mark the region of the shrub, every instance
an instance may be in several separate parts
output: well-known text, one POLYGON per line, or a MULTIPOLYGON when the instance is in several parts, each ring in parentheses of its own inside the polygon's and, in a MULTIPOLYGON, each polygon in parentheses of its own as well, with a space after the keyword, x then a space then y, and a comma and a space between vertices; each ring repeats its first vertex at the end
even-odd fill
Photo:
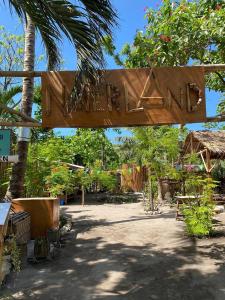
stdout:
POLYGON ((184 204, 183 207, 184 220, 186 224, 188 234, 192 236, 196 236, 201 237, 206 236, 212 234, 213 230, 213 220, 214 208, 215 206, 212 200, 213 191, 216 186, 215 182, 210 177, 205 179, 197 179, 196 181, 200 188, 201 187, 203 191, 202 196, 196 195, 196 199, 188 204, 184 204))
POLYGON ((46 177, 47 190, 50 192, 51 196, 58 196, 64 192, 69 192, 73 191, 73 180, 74 182, 72 171, 65 165, 60 165, 62 166, 53 167, 49 176, 46 177))

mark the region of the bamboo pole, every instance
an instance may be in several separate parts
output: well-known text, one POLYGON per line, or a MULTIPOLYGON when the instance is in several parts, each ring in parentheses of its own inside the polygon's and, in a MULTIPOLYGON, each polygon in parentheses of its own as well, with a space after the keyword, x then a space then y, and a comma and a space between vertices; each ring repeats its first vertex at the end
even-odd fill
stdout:
POLYGON ((207 164, 202 153, 204 152, 200 152, 201 157, 204 165, 207 173, 208 173, 207 164))
POLYGON ((28 127, 32 128, 37 127, 42 127, 42 124, 41 123, 27 122, 11 122, 0 120, 0 126, 13 127, 28 127))
MULTIPOLYGON (((41 77, 43 73, 49 73, 45 71, 0 71, 0 77, 41 77)), ((225 71, 225 64, 214 64, 210 65, 196 65, 196 67, 204 67, 204 70, 206 74, 208 73, 220 71, 225 71)), ((186 66, 184 67, 189 67, 191 68, 193 66, 186 66)), ((75 70, 74 72, 76 72, 75 70)))
POLYGON ((208 177, 211 177, 211 169, 212 171, 211 167, 212 169, 211 160, 210 153, 208 149, 207 148, 206 155, 206 159, 207 171, 208 177))
POLYGON ((206 122, 221 122, 225 121, 225 115, 223 116, 217 116, 211 117, 207 117, 206 122))
POLYGON ((225 64, 215 64, 211 65, 199 65, 204 67, 204 70, 206 74, 209 73, 220 71, 225 71, 225 64))
POLYGON ((41 76, 43 72, 42 71, 38 72, 40 71, 0 71, 0 77, 41 77, 41 76))
POLYGON ((84 206, 85 202, 85 194, 84 187, 82 184, 82 206, 84 206))

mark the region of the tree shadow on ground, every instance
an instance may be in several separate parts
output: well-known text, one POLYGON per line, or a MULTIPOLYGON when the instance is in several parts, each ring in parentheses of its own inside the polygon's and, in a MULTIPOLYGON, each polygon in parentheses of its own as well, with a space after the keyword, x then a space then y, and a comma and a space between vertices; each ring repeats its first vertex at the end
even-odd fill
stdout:
POLYGON ((2 291, 10 296, 6 299, 81 300, 90 300, 94 299, 105 300, 118 300, 122 299, 131 300, 146 300, 150 299, 157 300, 225 300, 225 266, 224 262, 225 254, 225 246, 213 241, 206 245, 197 245, 195 239, 191 240, 188 246, 177 248, 166 248, 162 251, 157 249, 157 244, 147 244, 143 246, 129 245, 125 243, 108 242, 101 237, 85 239, 81 233, 87 231, 96 226, 104 226, 108 223, 104 220, 89 223, 91 216, 83 216, 76 219, 75 229, 77 234, 75 239, 74 232, 71 232, 70 240, 65 248, 61 249, 61 255, 53 262, 47 262, 42 265, 27 266, 15 280, 14 285, 2 291))

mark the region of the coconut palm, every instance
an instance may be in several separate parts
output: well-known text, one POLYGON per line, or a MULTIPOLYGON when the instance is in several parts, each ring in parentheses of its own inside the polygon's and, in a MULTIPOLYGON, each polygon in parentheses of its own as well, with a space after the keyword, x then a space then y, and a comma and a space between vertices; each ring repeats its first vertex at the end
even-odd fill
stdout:
MULTIPOLYGON (((112 26, 116 24, 116 15, 111 5, 110 0, 83 0, 71 2, 66 0, 8 0, 3 2, 9 5, 11 10, 15 10, 19 17, 25 21, 25 42, 24 65, 24 71, 34 71, 35 45, 35 31, 38 30, 45 45, 48 61, 48 68, 52 70, 58 67, 60 60, 59 43, 64 37, 68 38, 75 48, 77 59, 77 68, 87 76, 93 77, 97 68, 102 67, 104 63, 103 53, 99 41, 106 35, 111 35, 112 26)), ((19 140, 18 147, 19 162, 13 165, 11 179, 7 193, 7 197, 12 198, 19 197, 23 194, 26 165, 26 161, 28 149, 28 142, 23 140, 19 140)), ((24 78, 23 83, 23 89, 21 105, 21 111, 29 117, 32 113, 32 108, 34 84, 33 78, 24 78)))
POLYGON ((35 28, 39 31, 46 48, 49 69, 53 69, 60 63, 60 57, 58 45, 58 42, 63 40, 65 36, 69 39, 74 46, 77 54, 78 68, 82 69, 85 65, 92 68, 102 66, 103 58, 102 50, 99 45, 99 41, 103 36, 108 34, 111 35, 112 26, 116 24, 116 14, 111 5, 109 0, 80 0, 72 1, 76 4, 72 4, 70 1, 64 0, 8 0, 4 0, 5 5, 9 4, 10 8, 15 10, 19 17, 26 21, 28 15, 35 28))

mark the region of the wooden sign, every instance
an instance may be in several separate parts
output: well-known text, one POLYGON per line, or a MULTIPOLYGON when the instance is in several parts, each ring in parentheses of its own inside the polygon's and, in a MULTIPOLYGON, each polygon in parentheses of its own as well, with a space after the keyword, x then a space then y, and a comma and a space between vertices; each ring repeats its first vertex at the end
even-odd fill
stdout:
POLYGON ((11 149, 11 130, 9 129, 0 129, 0 156, 9 155, 10 155, 11 149))
POLYGON ((5 156, 0 156, 0 163, 16 163, 20 160, 18 160, 18 155, 7 155, 5 156))
POLYGON ((206 121, 205 85, 204 80, 204 67, 163 67, 160 68, 126 69, 101 71, 101 78, 100 83, 96 86, 87 85, 83 87, 78 100, 71 103, 71 94, 74 84, 76 72, 47 72, 42 74, 42 112, 43 126, 48 128, 61 127, 79 127, 84 128, 142 126, 151 125, 174 124, 182 124, 206 121))

